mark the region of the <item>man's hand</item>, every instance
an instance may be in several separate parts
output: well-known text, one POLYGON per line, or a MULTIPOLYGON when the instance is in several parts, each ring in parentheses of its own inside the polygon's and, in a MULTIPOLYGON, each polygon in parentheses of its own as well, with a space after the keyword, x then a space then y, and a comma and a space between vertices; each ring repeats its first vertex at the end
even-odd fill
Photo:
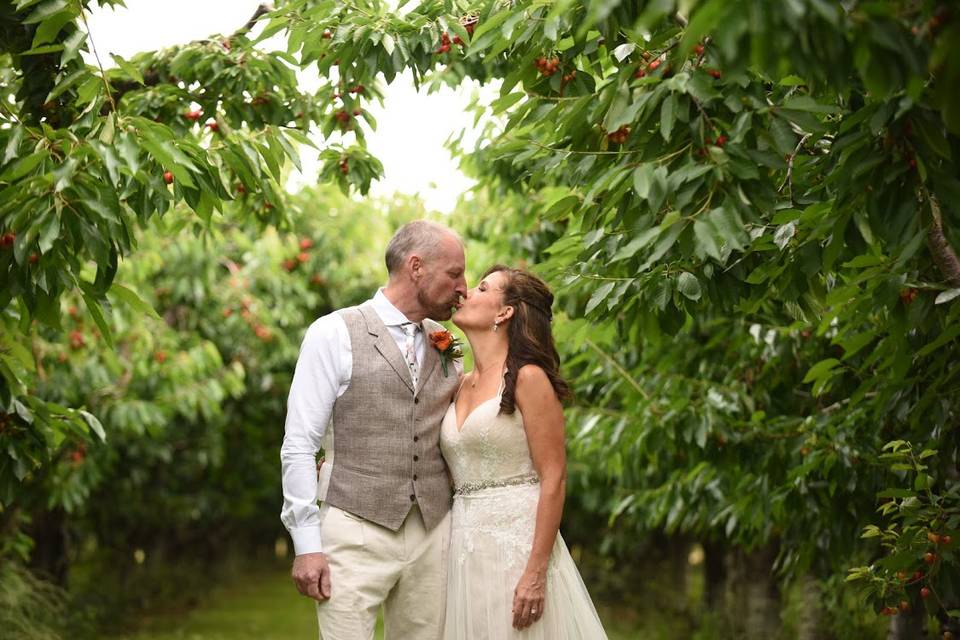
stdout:
POLYGON ((292 570, 292 577, 299 591, 303 595, 314 599, 321 603, 330 598, 331 592, 331 576, 326 554, 318 552, 299 555, 295 557, 292 570))

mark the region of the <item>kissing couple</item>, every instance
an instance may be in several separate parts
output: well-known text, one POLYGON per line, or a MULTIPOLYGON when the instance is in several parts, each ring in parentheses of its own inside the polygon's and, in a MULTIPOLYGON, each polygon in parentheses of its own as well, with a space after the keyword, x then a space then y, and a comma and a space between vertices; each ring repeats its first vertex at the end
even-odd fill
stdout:
POLYGON ((290 390, 281 456, 284 501, 281 516, 295 547, 292 576, 300 593, 315 600, 321 640, 371 640, 382 605, 387 640, 606 639, 606 635, 578 571, 558 531, 565 497, 565 428, 561 402, 571 394, 561 374, 551 328, 553 295, 545 283, 528 271, 493 265, 474 288, 466 288, 464 243, 454 230, 420 219, 400 227, 385 249, 388 283, 366 302, 319 317, 305 332, 290 390), (451 320, 467 337, 476 366, 463 374, 458 345, 437 321, 451 320), (325 457, 318 475, 316 457, 322 447, 325 457))

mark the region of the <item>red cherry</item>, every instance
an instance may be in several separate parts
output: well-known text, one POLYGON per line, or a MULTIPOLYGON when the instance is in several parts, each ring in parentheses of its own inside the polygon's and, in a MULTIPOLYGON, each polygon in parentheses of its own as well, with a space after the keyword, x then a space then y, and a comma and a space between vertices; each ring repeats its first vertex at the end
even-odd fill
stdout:
POLYGON ((8 232, 0 236, 0 247, 6 248, 11 246, 15 243, 16 234, 12 232, 8 232))
POLYGON ((937 558, 936 553, 928 552, 924 554, 923 560, 926 564, 931 565, 935 563, 937 558))
POLYGON ((322 32, 322 36, 324 39, 328 39, 332 38, 332 34, 331 30, 327 29, 326 29, 322 32))
POLYGON ((184 114, 184 118, 190 121, 197 122, 202 116, 202 110, 190 110, 184 114))
POLYGON ((910 605, 908 601, 904 600, 902 600, 899 604, 899 609, 900 611, 905 613, 910 611, 910 605))
POLYGON ((705 47, 701 44, 697 44, 694 48, 695 53, 699 56, 703 55, 705 47))
POLYGON ((216 121, 212 121, 214 122, 211 122, 206 125, 209 130, 213 132, 218 132, 219 130, 219 125, 216 121))
POLYGON ((715 146, 723 147, 727 141, 727 137, 723 135, 719 136, 718 136, 715 142, 715 146))
POLYGON ((918 294, 918 290, 915 288, 906 288, 901 291, 899 295, 900 299, 904 304, 908 305, 912 303, 916 298, 918 294))
POLYGON ((708 70, 709 75, 716 79, 720 79, 722 74, 719 70, 715 69, 712 69, 708 70))
POLYGON ((69 335, 70 345, 72 349, 77 350, 81 348, 85 345, 85 339, 83 335, 80 331, 74 330, 69 335))
POLYGON ((292 259, 288 259, 283 261, 282 265, 285 270, 289 272, 293 271, 297 267, 297 262, 292 259))
POLYGON ((28 258, 28 262, 31 264, 36 264, 39 260, 39 255, 36 253, 32 253, 28 258))
POLYGON ((309 254, 305 252, 302 252, 297 255, 297 260, 301 263, 302 263, 306 262, 309 258, 309 254))
POLYGON ((174 179, 173 173, 170 171, 165 171, 163 174, 163 179, 165 183, 169 185, 173 183, 174 179))
POLYGON ((299 243, 299 247, 303 250, 307 250, 313 246, 313 241, 308 238, 302 238, 299 243))
POLYGON ((242 195, 246 193, 246 189, 244 185, 241 183, 237 183, 235 189, 236 193, 242 195))
POLYGON ((156 362, 161 364, 166 361, 167 355, 165 351, 159 350, 154 353, 154 358, 156 362))
POLYGON ((929 597, 930 593, 930 589, 927 587, 923 587, 920 589, 920 593, 921 597, 925 599, 929 597))
POLYGON ((455 35, 453 39, 453 43, 462 46, 464 43, 462 39, 459 35, 455 35))
POLYGON ((648 65, 648 69, 651 71, 655 70, 661 65, 662 61, 659 59, 653 59, 648 65))
POLYGON ((949 535, 944 535, 940 537, 940 540, 943 545, 950 545, 952 542, 952 537, 949 535))

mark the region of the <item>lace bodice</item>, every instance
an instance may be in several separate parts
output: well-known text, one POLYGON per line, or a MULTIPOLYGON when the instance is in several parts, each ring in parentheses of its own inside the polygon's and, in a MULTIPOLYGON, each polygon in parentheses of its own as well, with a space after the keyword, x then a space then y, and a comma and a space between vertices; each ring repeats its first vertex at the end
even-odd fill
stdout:
POLYGON ((536 475, 528 447, 521 414, 518 408, 512 415, 500 415, 499 410, 502 392, 477 406, 466 418, 458 432, 456 402, 451 403, 441 425, 441 449, 452 475, 454 488, 469 487, 494 486, 498 483, 536 475))

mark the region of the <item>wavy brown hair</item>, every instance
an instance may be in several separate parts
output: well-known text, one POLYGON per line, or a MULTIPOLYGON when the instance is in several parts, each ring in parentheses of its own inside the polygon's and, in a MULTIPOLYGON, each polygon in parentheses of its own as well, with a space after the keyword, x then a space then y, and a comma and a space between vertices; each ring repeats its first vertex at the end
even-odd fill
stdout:
POLYGON ((546 374, 557 396, 562 402, 573 396, 570 387, 560 374, 559 367, 560 363, 551 330, 553 294, 543 280, 528 271, 498 264, 489 268, 484 274, 484 278, 496 272, 504 273, 505 281, 502 293, 504 306, 513 306, 515 312, 507 324, 508 350, 506 365, 505 384, 499 411, 504 414, 514 414, 516 407, 515 393, 518 373, 521 367, 528 364, 538 365, 546 374))

